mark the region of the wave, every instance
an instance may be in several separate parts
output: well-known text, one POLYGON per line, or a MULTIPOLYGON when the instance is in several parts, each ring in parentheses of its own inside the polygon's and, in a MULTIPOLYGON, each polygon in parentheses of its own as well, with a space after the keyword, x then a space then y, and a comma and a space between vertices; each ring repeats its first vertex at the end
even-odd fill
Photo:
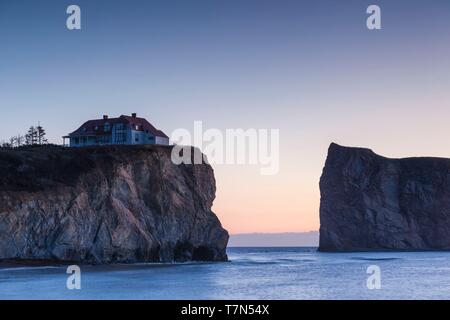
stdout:
POLYGON ((58 266, 26 266, 24 267, 10 267, 4 268, 0 267, 0 272, 20 271, 27 270, 36 270, 55 269, 59 269, 64 267, 58 266))
POLYGON ((354 260, 371 261, 387 261, 402 260, 402 258, 394 257, 387 257, 377 258, 359 257, 351 257, 350 259, 354 260))

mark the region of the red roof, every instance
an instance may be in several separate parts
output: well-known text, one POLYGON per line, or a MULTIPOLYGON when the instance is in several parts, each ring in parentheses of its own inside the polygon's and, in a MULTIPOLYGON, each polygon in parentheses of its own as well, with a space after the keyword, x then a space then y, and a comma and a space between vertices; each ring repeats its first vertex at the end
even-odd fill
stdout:
POLYGON ((143 118, 122 115, 117 118, 108 118, 104 119, 90 120, 86 122, 79 128, 68 136, 83 136, 90 135, 94 136, 101 135, 105 135, 104 128, 106 124, 112 125, 120 123, 131 126, 133 130, 138 131, 145 131, 155 136, 160 137, 169 138, 166 134, 160 130, 157 129, 145 119, 143 118))

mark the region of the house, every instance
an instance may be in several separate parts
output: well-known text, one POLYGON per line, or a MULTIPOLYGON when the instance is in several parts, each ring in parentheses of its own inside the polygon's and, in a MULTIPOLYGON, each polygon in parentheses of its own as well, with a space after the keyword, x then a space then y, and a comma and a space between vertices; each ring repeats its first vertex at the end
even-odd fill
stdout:
POLYGON ((122 115, 117 118, 110 118, 105 114, 102 119, 94 120, 90 120, 86 122, 79 128, 67 136, 63 137, 63 144, 66 145, 66 138, 70 141, 70 147, 98 146, 105 145, 137 145, 148 144, 169 145, 169 137, 161 131, 157 129, 145 119, 137 117, 136 112, 129 116, 122 115))

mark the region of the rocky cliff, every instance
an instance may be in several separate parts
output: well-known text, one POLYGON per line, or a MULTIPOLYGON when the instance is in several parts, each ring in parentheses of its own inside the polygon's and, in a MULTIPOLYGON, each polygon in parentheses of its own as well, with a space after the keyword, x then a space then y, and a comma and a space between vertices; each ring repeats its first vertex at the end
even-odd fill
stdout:
POLYGON ((391 159, 380 156, 368 149, 342 147, 335 144, 330 145, 326 162, 320 182, 321 197, 320 214, 320 251, 393 250, 450 250, 450 159, 438 158, 417 158, 391 159))
POLYGON ((98 264, 102 263, 163 262, 198 260, 219 261, 227 260, 226 251, 228 235, 211 209, 215 195, 215 182, 212 168, 208 165, 174 165, 170 160, 171 148, 160 146, 111 147, 74 149, 54 147, 28 148, 16 150, 0 149, 0 260, 73 262, 98 264))

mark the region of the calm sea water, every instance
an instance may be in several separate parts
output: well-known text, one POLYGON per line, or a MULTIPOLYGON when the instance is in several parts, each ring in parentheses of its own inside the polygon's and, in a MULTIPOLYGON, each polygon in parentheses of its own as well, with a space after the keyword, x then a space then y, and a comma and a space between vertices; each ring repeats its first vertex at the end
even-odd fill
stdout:
POLYGON ((319 253, 313 248, 232 248, 228 250, 231 263, 196 263, 171 265, 163 264, 147 264, 104 266, 82 266, 81 290, 67 290, 66 285, 66 267, 46 267, 0 268, 0 299, 450 299, 450 252, 374 253, 319 253), (372 265, 380 266, 381 273, 381 290, 367 290, 367 268, 372 265))

